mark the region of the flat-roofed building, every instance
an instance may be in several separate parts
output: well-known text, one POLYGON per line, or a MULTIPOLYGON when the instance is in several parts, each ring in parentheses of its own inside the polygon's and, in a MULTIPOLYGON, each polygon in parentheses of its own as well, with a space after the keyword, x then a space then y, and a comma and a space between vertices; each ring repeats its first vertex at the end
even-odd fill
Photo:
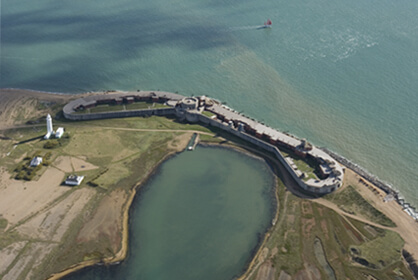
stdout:
POLYGON ((84 176, 70 175, 69 175, 65 181, 66 186, 67 185, 76 186, 80 185, 80 184, 84 178, 84 176))

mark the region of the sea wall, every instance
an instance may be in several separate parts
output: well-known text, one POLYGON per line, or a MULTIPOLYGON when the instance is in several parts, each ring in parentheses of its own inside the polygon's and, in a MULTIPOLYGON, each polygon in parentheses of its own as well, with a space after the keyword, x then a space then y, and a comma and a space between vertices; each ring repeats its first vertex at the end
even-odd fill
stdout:
POLYGON ((402 197, 398 191, 388 184, 382 181, 361 167, 342 156, 335 153, 326 148, 321 148, 336 160, 340 162, 379 188, 385 192, 386 194, 391 195, 395 198, 398 204, 402 206, 405 212, 417 221, 418 221, 418 212, 415 208, 405 201, 405 198, 402 197))

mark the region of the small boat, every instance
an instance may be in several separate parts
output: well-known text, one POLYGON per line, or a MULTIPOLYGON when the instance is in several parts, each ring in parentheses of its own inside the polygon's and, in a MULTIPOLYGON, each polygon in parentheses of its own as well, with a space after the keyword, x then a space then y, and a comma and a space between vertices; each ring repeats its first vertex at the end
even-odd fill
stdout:
POLYGON ((272 22, 269 18, 266 22, 264 22, 263 28, 271 28, 272 26, 272 22))
POLYGON ((264 25, 258 27, 257 29, 259 29, 272 28, 272 22, 269 18, 265 23, 264 21, 264 25))

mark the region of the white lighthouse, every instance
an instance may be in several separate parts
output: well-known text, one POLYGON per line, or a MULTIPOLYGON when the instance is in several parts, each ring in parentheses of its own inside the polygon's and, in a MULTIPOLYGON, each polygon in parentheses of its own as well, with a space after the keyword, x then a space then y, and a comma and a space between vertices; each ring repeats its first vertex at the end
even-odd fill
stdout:
POLYGON ((49 139, 50 137, 54 132, 53 130, 52 119, 49 113, 46 118, 47 129, 47 133, 44 137, 44 139, 49 139))

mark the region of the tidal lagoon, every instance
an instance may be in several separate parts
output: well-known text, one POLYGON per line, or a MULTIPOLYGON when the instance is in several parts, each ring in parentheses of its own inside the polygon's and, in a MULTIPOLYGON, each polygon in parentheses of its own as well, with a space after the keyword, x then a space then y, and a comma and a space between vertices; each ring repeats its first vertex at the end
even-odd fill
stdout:
POLYGON ((131 210, 129 256, 122 264, 107 267, 99 266, 88 268, 69 276, 65 279, 193 279, 230 279, 241 274, 270 225, 275 213, 275 182, 269 166, 262 160, 230 149, 198 146, 193 152, 183 152, 165 162, 142 188, 131 210))

